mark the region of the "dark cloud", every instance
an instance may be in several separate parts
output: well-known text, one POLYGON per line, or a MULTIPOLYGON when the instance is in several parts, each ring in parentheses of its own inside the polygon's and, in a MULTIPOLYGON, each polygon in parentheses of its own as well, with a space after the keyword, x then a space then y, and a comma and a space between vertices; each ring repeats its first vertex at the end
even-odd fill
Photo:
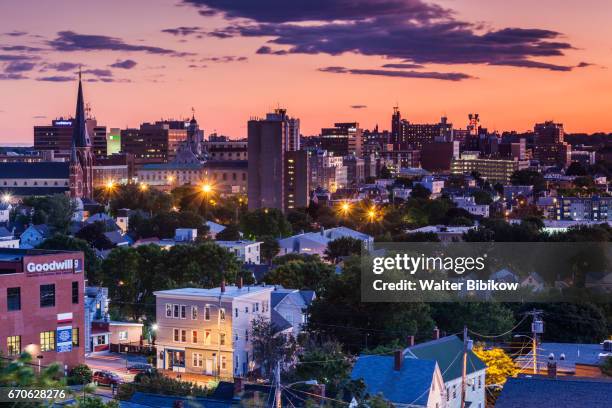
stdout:
POLYGON ((31 118, 36 119, 44 119, 48 117, 44 115, 43 115, 36 115, 31 118))
POLYGON ((182 27, 171 28, 160 30, 164 33, 171 34, 177 36, 181 36, 198 35, 205 34, 201 27, 195 26, 180 26, 182 27))
POLYGON ((18 37, 27 35, 28 33, 24 31, 15 30, 8 32, 4 33, 4 35, 15 37, 18 37))
POLYGON ((39 77, 35 79, 38 81, 53 82, 65 82, 74 81, 75 79, 74 77, 68 76, 47 76, 43 77, 39 77))
POLYGON ((35 64, 34 63, 23 61, 12 61, 5 65, 3 69, 5 73, 15 73, 26 72, 30 71, 35 68, 35 64))
POLYGON ((55 63, 45 64, 45 69, 49 69, 61 72, 65 72, 75 70, 81 66, 81 64, 69 62, 58 62, 60 63, 55 63))
POLYGON ((122 51, 128 51, 141 52, 179 57, 184 57, 194 54, 183 52, 179 52, 174 50, 152 46, 129 44, 118 38, 101 35, 89 35, 79 34, 72 31, 60 31, 55 39, 47 42, 51 47, 58 51, 90 51, 99 50, 122 51))
POLYGON ((498 65, 518 67, 533 68, 537 68, 550 70, 555 71, 561 71, 565 72, 570 71, 575 67, 571 66, 559 65, 530 60, 502 60, 490 63, 490 65, 498 65))
POLYGON ((27 79, 27 77, 19 73, 0 73, 0 80, 16 80, 27 79))
POLYGON ((219 56, 217 57, 206 57, 201 59, 201 61, 208 62, 222 63, 239 62, 243 62, 248 60, 248 58, 244 56, 219 56))
POLYGON ((81 71, 84 74, 89 74, 93 75, 97 77, 112 77, 112 71, 108 69, 89 69, 81 71))
MULTIPOLYGON (((287 2, 282 0, 183 0, 184 4, 195 6, 199 9, 216 10, 229 19, 236 18, 241 20, 215 32, 218 37, 240 36, 270 38, 267 42, 284 48, 284 53, 340 55, 347 52, 402 60, 412 64, 481 64, 519 66, 527 68, 562 69, 560 65, 531 62, 532 58, 555 56, 563 56, 566 50, 572 49, 572 45, 559 40, 562 35, 555 31, 533 28, 521 28, 511 27, 483 32, 481 24, 474 24, 458 19, 452 11, 420 0, 319 0, 287 2), (302 22, 317 22, 314 24, 296 24, 302 22)), ((267 45, 256 51, 260 54, 275 54, 271 46, 267 45)))
POLYGON ((135 67, 137 64, 137 62, 133 60, 129 59, 125 60, 118 60, 114 63, 110 65, 110 67, 115 68, 127 69, 131 69, 135 67))
POLYGON ((358 104, 356 105, 351 105, 350 107, 353 109, 363 109, 367 108, 367 105, 358 104))
POLYGON ((202 65, 195 64, 192 64, 188 65, 188 68, 196 69, 200 69, 207 68, 207 65, 202 64, 202 65))
POLYGON ((583 68, 591 66, 595 65, 594 64, 586 62, 580 62, 577 66, 577 68, 583 68))
POLYGON ((0 50, 11 52, 17 51, 18 52, 37 52, 43 50, 40 48, 21 45, 12 45, 10 46, 2 46, 1 45, 0 50))
POLYGON ((407 63, 390 63, 382 66, 383 68, 402 69, 417 69, 424 68, 424 66, 419 64, 407 63))
POLYGON ((272 50, 271 47, 267 46, 261 46, 256 52, 256 54, 273 55, 285 55, 289 53, 285 50, 272 50))
POLYGON ((9 61, 20 61, 31 60, 32 58, 28 56, 24 55, 6 54, 0 54, 0 62, 9 61))
POLYGON ((449 73, 435 72, 408 71, 394 70, 368 69, 350 69, 338 66, 332 66, 328 67, 320 68, 319 71, 331 73, 343 74, 362 75, 385 76, 389 77, 408 78, 433 79, 439 80, 456 81, 473 78, 472 76, 462 73, 457 73, 453 72, 449 73))

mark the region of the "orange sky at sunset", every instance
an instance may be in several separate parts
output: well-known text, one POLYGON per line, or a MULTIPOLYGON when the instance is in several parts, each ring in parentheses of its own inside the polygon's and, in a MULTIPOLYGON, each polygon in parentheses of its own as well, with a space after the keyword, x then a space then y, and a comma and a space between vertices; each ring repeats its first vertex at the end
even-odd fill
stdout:
POLYGON ((415 122, 433 122, 446 114, 457 128, 464 128, 470 111, 480 113, 483 125, 491 130, 528 130, 536 122, 551 119, 564 123, 567 132, 612 132, 612 26, 608 21, 612 13, 612 2, 600 0, 570 1, 513 1, 439 0, 431 3, 418 0, 357 0, 348 8, 344 0, 317 1, 330 9, 307 19, 300 17, 302 1, 260 1, 258 10, 246 2, 225 0, 145 1, 47 1, 0 1, 0 143, 32 143, 32 125, 49 123, 52 118, 74 114, 77 65, 83 64, 83 78, 95 81, 84 83, 85 98, 99 122, 109 127, 127 127, 162 118, 187 117, 194 106, 197 119, 207 135, 214 131, 234 137, 246 137, 246 120, 279 105, 301 119, 302 133, 309 136, 338 121, 359 121, 363 127, 388 129, 393 106, 398 103, 404 117, 415 122), (377 37, 369 43, 358 35, 361 26, 367 26, 377 37), (454 25, 448 37, 438 35, 441 23, 454 25), (560 55, 533 54, 530 50, 552 50, 560 55), (189 33, 162 32, 180 27, 190 28, 189 33), (391 11, 370 18, 372 11, 386 8, 391 11), (538 32, 516 31, 509 35, 508 28, 534 29, 538 32), (404 20, 413 24, 408 35, 403 32, 404 20), (381 67, 387 64, 408 64, 416 67, 381 67), (475 41, 473 47, 461 44, 462 38, 475 41), (500 54, 489 57, 491 43, 500 54), (388 25, 399 32, 387 37, 388 25), (407 20, 393 18, 398 9, 407 20), (287 5, 286 15, 277 10, 287 5))

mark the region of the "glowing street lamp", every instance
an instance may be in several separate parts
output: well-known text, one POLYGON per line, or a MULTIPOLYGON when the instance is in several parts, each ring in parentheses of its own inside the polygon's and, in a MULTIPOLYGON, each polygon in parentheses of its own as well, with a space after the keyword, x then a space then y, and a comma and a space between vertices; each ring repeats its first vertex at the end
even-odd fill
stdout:
POLYGON ((9 203, 10 202, 12 198, 11 194, 7 193, 6 193, 2 195, 2 202, 7 203, 9 203))
POLYGON ((115 184, 113 180, 108 180, 105 186, 107 190, 112 190, 115 186, 115 184))
POLYGON ((201 186, 201 188, 202 192, 206 194, 207 194, 211 193, 213 189, 211 184, 206 183, 201 186))
POLYGON ((371 207, 368 211, 367 213, 367 217, 369 221, 370 222, 374 222, 376 219, 377 215, 378 215, 375 207, 371 207))
POLYGON ((352 209, 352 207, 350 203, 345 201, 340 206, 340 211, 343 216, 348 216, 352 209))
POLYGON ((148 190, 148 185, 145 183, 140 183, 139 186, 139 190, 142 192, 144 192, 148 190))

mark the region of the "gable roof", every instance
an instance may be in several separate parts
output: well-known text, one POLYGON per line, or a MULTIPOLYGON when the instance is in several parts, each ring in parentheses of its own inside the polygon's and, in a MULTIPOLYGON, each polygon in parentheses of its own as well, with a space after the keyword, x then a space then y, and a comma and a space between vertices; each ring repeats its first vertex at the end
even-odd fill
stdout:
MULTIPOLYGON (((437 361, 443 376, 445 382, 453 380, 462 376, 462 365, 463 341, 456 336, 452 335, 424 343, 418 344, 407 349, 405 353, 408 356, 412 356, 418 359, 433 360, 437 361)), ((470 350, 468 356, 467 373, 470 374, 477 371, 484 370, 486 366, 483 361, 470 350)))
POLYGON ((32 163, 24 162, 0 162, 0 173, 3 179, 30 179, 34 178, 41 179, 69 179, 69 162, 36 162, 32 163))
POLYGON ((503 390, 495 404, 495 408, 520 408, 527 407, 550 408, 572 408, 576 407, 603 408, 609 407, 612 400, 612 381, 600 381, 592 379, 555 379, 531 377, 522 377, 520 378, 509 378, 504 386, 503 390))
POLYGON ((374 355, 361 355, 357 360, 351 373, 352 380, 364 379, 366 387, 366 392, 373 396, 381 392, 386 399, 395 404, 409 404, 426 406, 428 401, 432 383, 437 365, 435 361, 404 358, 400 371, 394 370, 394 356, 374 355))
POLYGON ((276 310, 272 309, 271 312, 271 321, 274 326, 276 332, 281 332, 290 328, 292 328, 292 325, 281 315, 276 310))
POLYGON ((6 227, 2 226, 0 226, 0 238, 11 238, 13 237, 13 233, 9 231, 6 227))

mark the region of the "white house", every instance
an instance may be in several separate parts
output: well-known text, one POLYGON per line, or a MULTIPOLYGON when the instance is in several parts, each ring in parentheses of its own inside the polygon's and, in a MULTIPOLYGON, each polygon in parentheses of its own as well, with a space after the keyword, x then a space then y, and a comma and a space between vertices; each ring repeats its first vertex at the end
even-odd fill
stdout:
POLYGON ((530 288, 532 291, 537 292, 542 291, 545 287, 545 282, 543 278, 536 272, 531 272, 529 275, 520 281, 520 287, 530 288))
POLYGON ((41 244, 44 240, 50 236, 50 231, 46 224, 40 224, 36 225, 31 225, 21 234, 20 239, 20 248, 31 249, 36 247, 41 244))
POLYGON ((12 208, 11 204, 9 202, 1 201, 0 202, 0 223, 4 223, 9 221, 10 212, 12 208))
POLYGON ((489 205, 482 205, 476 204, 474 196, 457 196, 452 199, 458 208, 468 211, 471 215, 487 218, 489 217, 489 205))
POLYGON ((432 198, 439 197, 445 184, 444 180, 438 180, 433 176, 425 176, 419 181, 414 182, 415 185, 420 185, 426 188, 430 191, 432 198))
POLYGON ((226 227, 220 224, 216 223, 212 221, 207 221, 206 224, 209 228, 209 229, 208 233, 212 240, 216 239, 216 235, 226 229, 226 227))
POLYGON ((261 260, 260 254, 260 250, 261 242, 255 241, 241 240, 236 241, 215 241, 217 245, 227 249, 231 252, 235 254, 238 259, 245 263, 254 264, 260 264, 261 260))
POLYGON ((323 256, 329 242, 340 238, 347 237, 358 239, 364 243, 366 249, 371 250, 374 240, 372 236, 344 227, 331 228, 326 230, 322 228, 320 232, 312 232, 304 233, 285 238, 279 239, 280 252, 279 255, 285 255, 291 253, 297 253, 323 256))
POLYGON ((469 231, 476 228, 476 226, 458 226, 436 225, 432 225, 410 230, 404 231, 409 234, 418 233, 432 233, 436 235, 441 242, 463 241, 463 235, 469 231))
POLYGON ((293 336, 296 337, 302 331, 303 327, 307 322, 307 309, 315 298, 315 292, 310 290, 287 289, 280 287, 275 287, 275 289, 271 294, 271 301, 272 309, 277 312, 281 320, 280 325, 284 325, 284 322, 291 326, 293 336))
POLYGON ((253 356, 251 337, 253 320, 260 317, 271 320, 270 295, 275 288, 271 286, 227 286, 223 284, 219 287, 210 289, 194 288, 186 288, 158 291, 154 293, 156 298, 157 334, 156 338, 157 356, 157 368, 180 372, 207 375, 217 375, 222 378, 245 375, 256 368, 253 356))
POLYGON ((15 238, 13 233, 8 230, 8 229, 4 227, 0 227, 0 248, 19 248, 19 243, 20 243, 19 239, 15 238))

